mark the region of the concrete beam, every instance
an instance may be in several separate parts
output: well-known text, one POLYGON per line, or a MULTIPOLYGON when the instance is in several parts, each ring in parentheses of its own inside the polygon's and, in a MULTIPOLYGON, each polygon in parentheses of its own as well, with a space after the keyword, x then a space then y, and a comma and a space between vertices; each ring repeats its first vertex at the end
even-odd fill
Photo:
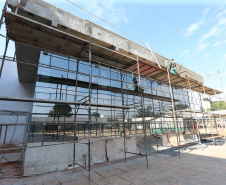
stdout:
POLYGON ((24 63, 17 63, 17 65, 19 81, 24 82, 31 82, 29 83, 35 82, 38 68, 37 66, 29 65, 28 64, 36 64, 37 65, 39 64, 40 52, 40 50, 36 48, 22 44, 18 43, 16 43, 16 57, 18 61, 30 61, 26 64, 24 63))

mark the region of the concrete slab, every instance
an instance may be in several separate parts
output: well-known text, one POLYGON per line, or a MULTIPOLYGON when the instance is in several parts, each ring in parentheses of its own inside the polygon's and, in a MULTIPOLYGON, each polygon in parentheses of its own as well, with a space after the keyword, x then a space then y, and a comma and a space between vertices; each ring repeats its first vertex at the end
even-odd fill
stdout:
POLYGON ((157 137, 147 136, 146 139, 146 143, 144 138, 138 138, 137 141, 138 144, 137 144, 139 151, 140 154, 145 155, 146 155, 145 142, 147 145, 146 144, 147 148, 147 153, 150 154, 155 153, 157 150, 157 144, 162 145, 162 139, 159 137, 155 138, 157 137))
MULTIPOLYGON (((124 139, 122 138, 114 140, 108 140, 107 143, 107 152, 108 160, 111 161, 124 158, 125 157, 124 152, 124 139)), ((125 148, 127 152, 136 153, 138 154, 137 146, 137 142, 136 138, 126 138, 125 143, 125 148)), ((135 156, 132 154, 127 153, 126 156, 128 157, 135 156)))
POLYGON ((28 64, 23 63, 17 63, 18 75, 20 81, 23 82, 29 82, 31 83, 36 82, 36 75, 38 70, 38 66, 30 65, 29 64, 33 64, 38 65, 39 63, 40 53, 40 49, 22 44, 18 43, 16 45, 16 55, 17 61, 29 61, 28 64))
POLYGON ((97 141, 99 142, 95 142, 92 146, 94 147, 92 147, 93 151, 92 150, 93 156, 93 163, 100 163, 107 162, 107 141, 97 141))
MULTIPOLYGON (((73 164, 74 144, 65 142, 66 143, 54 142, 44 142, 42 147, 42 143, 28 143, 27 146, 28 147, 25 152, 24 165, 24 176, 29 176, 37 174, 42 174, 56 171, 60 171, 68 169, 68 165, 73 164)), ((91 165, 101 163, 107 162, 107 160, 112 161, 124 158, 124 140, 122 137, 121 139, 105 141, 98 141, 91 144, 91 165)), ((82 142, 80 143, 76 143, 75 148, 75 162, 87 168, 88 164, 88 146, 86 142, 82 142)), ((136 138, 126 138, 126 151, 134 153, 138 153, 137 142, 136 138)), ((127 157, 135 156, 131 154, 127 154, 127 157)))
MULTIPOLYGON (((24 176, 29 176, 37 174, 42 174, 50 172, 65 170, 67 169, 69 164, 73 164, 73 153, 74 145, 70 143, 62 144, 57 143, 59 142, 49 142, 44 144, 42 147, 42 143, 28 143, 27 145, 28 147, 25 152, 24 167, 24 176), (29 147, 33 147, 34 148, 29 148, 29 147), (48 145, 50 146, 45 146, 48 145)), ((76 162, 83 166, 87 166, 88 164, 88 145, 84 144, 76 143, 75 154, 75 158, 76 162)), ((91 153, 91 165, 93 164, 92 159, 92 150, 91 153)))
POLYGON ((170 145, 167 135, 162 135, 162 142, 163 146, 170 146, 170 145))

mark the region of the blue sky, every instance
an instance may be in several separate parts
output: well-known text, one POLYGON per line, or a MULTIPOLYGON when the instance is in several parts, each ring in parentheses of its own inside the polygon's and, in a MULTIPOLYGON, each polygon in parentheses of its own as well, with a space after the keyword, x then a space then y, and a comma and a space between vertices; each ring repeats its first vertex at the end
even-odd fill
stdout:
MULTIPOLYGON (((148 42, 153 50, 169 58, 174 58, 176 62, 204 76, 206 86, 222 90, 218 76, 212 76, 207 78, 208 75, 217 73, 219 68, 221 73, 225 89, 226 91, 226 1, 220 0, 154 0, 111 0, 101 1, 95 0, 91 1, 85 0, 69 0, 88 10, 105 20, 144 42, 148 42)), ((65 0, 45 0, 48 2, 81 18, 87 19, 128 38, 142 45, 142 43, 134 39, 76 7, 65 0)), ((0 0, 0 8, 3 7, 4 1, 0 0)), ((2 38, 0 48, 2 52, 3 41, 2 38)), ((5 34, 4 26, 0 33, 5 34)), ((13 45, 11 45, 9 53, 13 50, 13 45)))

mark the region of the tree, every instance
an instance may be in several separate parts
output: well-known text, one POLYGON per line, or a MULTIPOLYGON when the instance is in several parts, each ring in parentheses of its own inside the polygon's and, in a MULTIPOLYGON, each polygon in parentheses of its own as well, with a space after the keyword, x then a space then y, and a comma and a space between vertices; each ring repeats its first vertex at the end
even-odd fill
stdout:
POLYGON ((179 105, 175 105, 174 109, 176 110, 180 110, 185 109, 190 107, 186 104, 177 104, 179 105))
MULTIPOLYGON (((50 110, 49 115, 47 116, 52 117, 54 117, 54 122, 55 120, 56 116, 59 122, 59 117, 70 117, 74 114, 72 114, 72 109, 70 105, 68 104, 56 104, 53 106, 53 110, 50 110)), ((57 130, 61 129, 62 126, 52 125, 46 125, 45 128, 47 130, 57 130)), ((64 129, 72 129, 72 126, 71 125, 67 125, 67 127, 65 124, 64 129)))
POLYGON ((57 118, 62 117, 71 117, 72 115, 72 109, 70 105, 66 104, 56 104, 53 106, 53 110, 50 110, 49 115, 49 117, 59 117, 57 118))
POLYGON ((208 98, 203 98, 203 101, 207 101, 211 102, 212 101, 208 98))
POLYGON ((100 117, 100 113, 96 112, 95 112, 90 115, 93 117, 95 117, 97 123, 97 119, 100 117))
POLYGON ((218 101, 220 102, 215 101, 213 102, 211 102, 211 110, 213 111, 217 111, 218 109, 218 104, 219 106, 219 110, 226 110, 226 102, 224 101, 218 101))
MULTIPOLYGON (((152 110, 152 107, 151 106, 147 106, 147 108, 144 108, 144 117, 150 117, 154 116, 154 112, 150 111, 152 110)), ((137 114, 134 115, 135 118, 143 117, 143 108, 139 108, 141 109, 138 109, 137 114)))

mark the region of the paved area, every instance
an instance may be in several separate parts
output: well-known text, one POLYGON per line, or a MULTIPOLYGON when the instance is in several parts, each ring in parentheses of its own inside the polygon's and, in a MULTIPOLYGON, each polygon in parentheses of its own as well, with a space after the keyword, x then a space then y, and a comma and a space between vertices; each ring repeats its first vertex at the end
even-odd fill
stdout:
POLYGON ((185 184, 189 185, 200 184, 205 184, 221 185, 226 184, 226 145, 222 146, 210 146, 203 151, 200 149, 193 150, 188 153, 182 153, 180 158, 178 157, 172 157, 161 154, 150 156, 148 157, 149 163, 149 169, 146 168, 146 158, 141 158, 130 160, 126 162, 123 162, 93 169, 89 178, 87 171, 78 172, 72 175, 72 171, 51 173, 39 176, 16 178, 8 178, 0 179, 0 184, 3 185, 9 184, 22 185, 26 184, 30 185, 34 184, 39 185, 56 185, 60 184, 67 185, 103 185, 107 184, 124 185, 128 185, 132 184, 137 185, 146 185, 154 184, 152 185, 180 184, 185 184))

